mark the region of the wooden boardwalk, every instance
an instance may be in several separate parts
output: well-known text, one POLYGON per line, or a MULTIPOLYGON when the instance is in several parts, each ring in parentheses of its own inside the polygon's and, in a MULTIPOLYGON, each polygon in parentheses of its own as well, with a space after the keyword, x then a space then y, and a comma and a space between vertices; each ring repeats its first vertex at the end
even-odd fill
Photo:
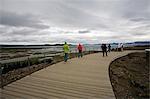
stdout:
POLYGON ((129 51, 125 51, 123 52, 116 52, 108 53, 108 57, 102 57, 102 53, 99 53, 87 55, 82 58, 76 58, 70 59, 67 63, 61 62, 50 66, 46 68, 34 73, 19 80, 10 84, 2 89, 0 94, 1 98, 4 97, 3 99, 111 99, 115 98, 111 85, 109 78, 108 68, 111 61, 116 58, 120 56, 122 56, 128 53, 129 53, 129 51))

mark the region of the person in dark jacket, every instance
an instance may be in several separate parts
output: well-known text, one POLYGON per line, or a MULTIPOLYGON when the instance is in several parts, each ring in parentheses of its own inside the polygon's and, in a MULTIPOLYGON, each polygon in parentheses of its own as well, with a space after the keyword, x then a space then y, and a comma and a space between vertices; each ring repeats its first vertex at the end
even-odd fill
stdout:
POLYGON ((107 57, 107 48, 106 44, 102 44, 101 47, 103 54, 103 58, 105 55, 105 53, 107 57))

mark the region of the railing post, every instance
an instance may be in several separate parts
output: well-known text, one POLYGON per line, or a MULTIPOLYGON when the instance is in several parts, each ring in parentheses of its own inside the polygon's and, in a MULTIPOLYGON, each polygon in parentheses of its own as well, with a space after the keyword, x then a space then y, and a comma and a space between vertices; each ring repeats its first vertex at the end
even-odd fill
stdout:
POLYGON ((0 64, 0 72, 1 82, 1 86, 0 86, 3 90, 3 75, 2 77, 4 66, 3 68, 0 64))
POLYGON ((145 52, 146 50, 146 64, 149 65, 150 65, 150 49, 146 49, 145 52))

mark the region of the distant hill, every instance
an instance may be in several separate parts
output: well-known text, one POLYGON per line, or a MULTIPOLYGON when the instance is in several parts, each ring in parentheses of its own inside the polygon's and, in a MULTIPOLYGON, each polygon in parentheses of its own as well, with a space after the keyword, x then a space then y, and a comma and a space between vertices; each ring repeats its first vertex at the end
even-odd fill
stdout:
POLYGON ((125 44, 148 44, 149 46, 150 42, 150 41, 136 41, 134 42, 128 42, 125 44))
POLYGON ((136 43, 134 44, 142 43, 146 44, 150 44, 150 41, 137 41, 133 43, 136 43))
POLYGON ((64 44, 46 44, 42 45, 0 45, 0 46, 5 47, 10 47, 17 46, 15 47, 19 46, 17 47, 21 46, 23 47, 24 46, 62 46, 64 44))
MULTIPOLYGON (((65 44, 50 44, 36 45, 8 45, 0 44, 0 48, 43 48, 53 46, 62 46, 65 44)), ((150 41, 136 41, 134 42, 128 42, 123 44, 125 44, 133 46, 137 46, 144 45, 150 46, 150 41)), ((83 44, 86 45, 102 45, 100 44, 83 44)), ((114 42, 112 43, 109 44, 115 45, 119 44, 114 42)), ((68 44, 71 46, 75 46, 76 45, 68 44)))

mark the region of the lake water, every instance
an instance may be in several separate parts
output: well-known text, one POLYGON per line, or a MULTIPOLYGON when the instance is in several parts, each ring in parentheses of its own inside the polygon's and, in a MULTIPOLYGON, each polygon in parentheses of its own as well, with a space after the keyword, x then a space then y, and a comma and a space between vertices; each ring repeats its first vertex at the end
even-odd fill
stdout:
MULTIPOLYGON (((14 46, 12 47, 4 47, 7 48, 23 48, 21 49, 25 48, 29 48, 31 49, 29 53, 30 53, 30 56, 26 56, 21 58, 10 59, 6 60, 1 60, 0 62, 5 62, 3 63, 7 62, 5 63, 12 61, 16 61, 17 59, 17 61, 21 59, 24 60, 27 58, 39 57, 47 55, 52 56, 56 55, 56 53, 61 54, 62 51, 63 53, 63 46, 22 46, 20 47, 14 46), (37 54, 35 55, 34 53, 41 53, 37 55, 37 54), (37 48, 39 49, 34 49, 37 48), (44 54, 47 53, 49 54, 44 54)), ((98 45, 99 44, 95 45, 97 44, 93 45, 87 44, 85 46, 84 44, 84 49, 85 47, 84 51, 101 51, 101 46, 100 44, 98 45)), ((77 52, 77 46, 73 45, 72 46, 71 44, 70 49, 72 53, 77 52)), ((124 44, 124 47, 133 46, 138 46, 135 44, 124 44)), ((116 44, 111 44, 111 49, 116 48, 117 48, 118 45, 116 44)), ((142 43, 141 45, 143 45, 142 43)))
MULTIPOLYGON (((6 48, 23 48, 21 49, 26 48, 30 48, 31 49, 31 53, 34 52, 32 53, 40 52, 38 53, 51 52, 62 52, 63 50, 63 46, 15 46, 9 47, 11 46, 7 47, 3 47, 6 48)), ((84 44, 85 51, 101 51, 101 45, 99 44, 86 44, 85 46, 84 44)), ((139 44, 133 43, 129 43, 131 44, 126 44, 122 45, 125 47, 132 46, 142 45, 146 45, 149 44, 150 46, 150 44, 148 43, 137 43, 139 44)), ((77 46, 75 45, 71 45, 70 48, 71 52, 77 52, 77 46)), ((116 44, 111 44, 111 48, 114 49, 112 48, 117 48, 118 45, 116 44)))
MULTIPOLYGON (((41 53, 53 51, 56 52, 54 51, 58 52, 62 52, 63 50, 63 46, 46 46, 48 47, 44 47, 41 49, 34 49, 30 51, 35 52, 41 52, 41 53)), ((101 45, 84 45, 84 51, 101 51, 101 45)), ((71 45, 73 46, 70 46, 71 53, 72 52, 77 52, 77 46, 71 45)), ((111 45, 111 48, 117 48, 117 45, 111 45)))
MULTIPOLYGON (((52 51, 56 52, 54 51, 58 52, 62 52, 63 50, 63 46, 43 46, 42 49, 34 49, 31 51, 36 52, 36 51, 39 52, 48 52, 52 51)), ((84 44, 85 51, 101 51, 101 44, 92 44, 94 45, 90 44, 86 44, 85 46, 84 44)), ((147 45, 147 43, 140 43, 136 44, 132 43, 130 44, 123 44, 124 47, 135 46, 140 46, 147 45)), ((71 45, 70 48, 71 52, 77 52, 77 46, 73 45, 71 45)), ((116 44, 111 44, 111 49, 114 49, 118 47, 118 45, 116 44)))

